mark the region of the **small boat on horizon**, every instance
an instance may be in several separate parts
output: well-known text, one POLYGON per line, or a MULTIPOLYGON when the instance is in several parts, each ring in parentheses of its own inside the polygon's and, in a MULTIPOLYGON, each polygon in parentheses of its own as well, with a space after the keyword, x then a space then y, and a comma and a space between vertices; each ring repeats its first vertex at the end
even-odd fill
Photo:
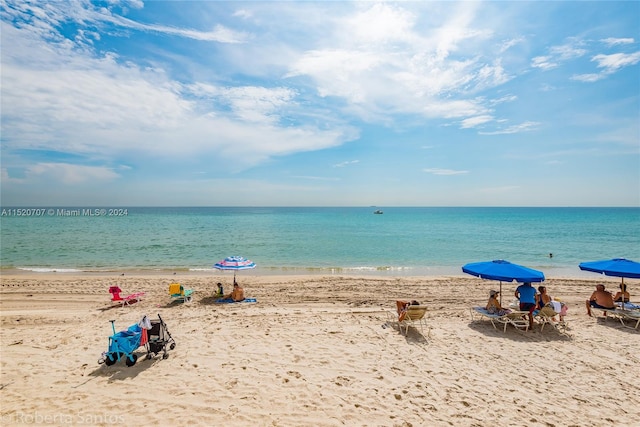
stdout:
POLYGON ((383 214, 383 211, 381 210, 377 210, 372 213, 376 214, 383 214))

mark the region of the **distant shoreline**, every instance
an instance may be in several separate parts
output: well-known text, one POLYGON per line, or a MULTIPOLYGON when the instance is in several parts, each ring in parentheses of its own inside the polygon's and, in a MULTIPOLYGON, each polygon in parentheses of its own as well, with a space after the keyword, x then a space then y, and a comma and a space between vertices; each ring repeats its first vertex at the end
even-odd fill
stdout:
MULTIPOLYGON (((82 278, 109 278, 127 277, 152 278, 162 277, 168 280, 188 277, 195 278, 213 278, 221 280, 233 279, 233 272, 227 271, 200 269, 195 270, 183 269, 137 269, 81 270, 69 269, 37 271, 15 268, 0 269, 0 280, 16 278, 29 279, 66 279, 75 277, 82 278)), ((461 272, 436 270, 426 274, 419 274, 406 271, 377 271, 346 269, 323 269, 317 268, 301 269, 260 268, 262 269, 238 271, 235 276, 241 281, 243 276, 247 278, 268 277, 337 277, 342 276, 352 278, 358 277, 383 279, 404 278, 424 278, 428 280, 445 278, 449 279, 454 278, 470 279, 474 277, 461 272)), ((561 274, 549 274, 545 272, 546 280, 582 280, 586 282, 599 282, 616 284, 620 283, 620 278, 607 276, 581 271, 571 272, 567 269, 561 274)), ((635 279, 624 279, 628 283, 635 283, 635 279)))

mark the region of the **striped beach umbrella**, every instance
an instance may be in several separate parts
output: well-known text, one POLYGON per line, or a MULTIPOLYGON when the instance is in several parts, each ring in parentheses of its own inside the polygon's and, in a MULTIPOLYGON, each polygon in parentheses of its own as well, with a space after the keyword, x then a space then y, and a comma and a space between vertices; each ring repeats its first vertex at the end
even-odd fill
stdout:
POLYGON ((251 269, 255 268, 256 264, 250 260, 244 258, 240 256, 230 256, 216 263, 213 267, 220 270, 234 270, 234 283, 236 283, 235 275, 237 270, 251 269))

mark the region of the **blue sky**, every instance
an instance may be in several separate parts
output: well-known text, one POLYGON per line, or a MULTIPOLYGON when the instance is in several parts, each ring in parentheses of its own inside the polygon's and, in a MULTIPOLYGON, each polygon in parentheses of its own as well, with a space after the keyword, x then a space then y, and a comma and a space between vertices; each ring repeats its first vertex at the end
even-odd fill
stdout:
POLYGON ((1 42, 1 203, 7 206, 640 206, 640 2, 368 2, 58 1, 1 0, 1 42))

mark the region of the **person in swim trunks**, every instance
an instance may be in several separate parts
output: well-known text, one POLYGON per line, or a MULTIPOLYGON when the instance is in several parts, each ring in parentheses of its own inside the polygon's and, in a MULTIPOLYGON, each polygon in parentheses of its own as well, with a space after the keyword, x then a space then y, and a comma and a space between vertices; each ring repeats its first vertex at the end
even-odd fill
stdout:
POLYGON ((587 314, 592 317, 591 308, 608 309, 613 309, 615 307, 612 295, 610 292, 605 290, 605 286, 599 283, 596 287, 596 291, 593 292, 590 298, 586 302, 587 314))
POLYGON ((244 300, 245 298, 244 294, 244 290, 238 283, 234 283, 233 291, 226 297, 229 298, 236 302, 239 302, 244 300))
POLYGON ((530 282, 524 282, 523 284, 517 287, 515 293, 515 297, 519 299, 519 306, 521 311, 528 311, 529 323, 529 329, 533 329, 533 312, 536 308, 536 291, 530 282))

